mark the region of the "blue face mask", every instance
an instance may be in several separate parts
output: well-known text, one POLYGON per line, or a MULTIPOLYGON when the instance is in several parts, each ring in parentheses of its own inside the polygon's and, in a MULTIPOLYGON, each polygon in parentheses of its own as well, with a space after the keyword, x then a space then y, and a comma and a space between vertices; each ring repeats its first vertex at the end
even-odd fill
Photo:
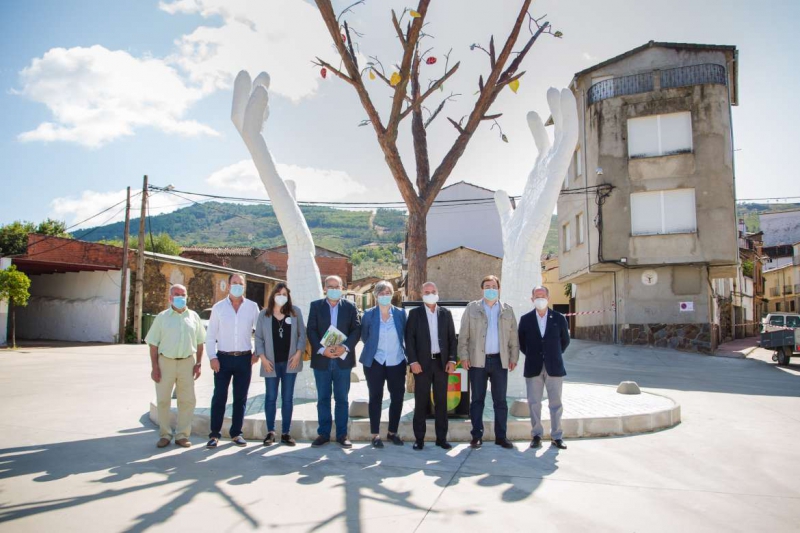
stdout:
POLYGON ((328 299, 335 301, 340 299, 342 295, 342 293, 341 289, 336 289, 328 288, 326 292, 326 295, 328 299))
POLYGON ((496 289, 486 289, 482 292, 484 292, 484 298, 488 301, 494 301, 498 299, 499 295, 499 291, 496 289))
POLYGON ((390 295, 379 295, 377 299, 379 305, 382 306, 389 306, 391 303, 392 296, 390 295))
POLYGON ((236 284, 232 284, 230 287, 230 293, 233 297, 237 298, 241 297, 244 293, 244 286, 242 285, 236 284))
POLYGON ((174 297, 173 298, 172 305, 177 309, 183 309, 186 307, 187 303, 187 297, 185 296, 176 296, 174 297))

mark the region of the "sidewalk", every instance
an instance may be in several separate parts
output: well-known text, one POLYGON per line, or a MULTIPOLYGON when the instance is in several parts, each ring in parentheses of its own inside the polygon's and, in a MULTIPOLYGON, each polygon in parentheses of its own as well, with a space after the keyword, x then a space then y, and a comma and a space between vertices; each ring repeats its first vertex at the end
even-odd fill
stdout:
POLYGON ((745 358, 754 350, 758 347, 758 342, 761 338, 757 336, 740 338, 719 345, 717 351, 714 355, 724 357, 745 358))

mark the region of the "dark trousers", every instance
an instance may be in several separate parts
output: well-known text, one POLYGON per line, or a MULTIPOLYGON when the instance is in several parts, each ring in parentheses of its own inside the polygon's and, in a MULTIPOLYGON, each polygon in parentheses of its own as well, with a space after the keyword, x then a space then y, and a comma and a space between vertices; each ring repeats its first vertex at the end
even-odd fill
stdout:
POLYGON ((374 436, 380 433, 380 424, 383 400, 384 386, 388 386, 390 396, 389 419, 388 429, 389 433, 397 433, 401 414, 405 390, 406 362, 391 367, 374 361, 370 367, 364 366, 364 372, 369 392, 369 402, 368 409, 370 421, 371 432, 374 436))
POLYGON ((508 408, 506 398, 507 392, 508 370, 503 368, 499 356, 496 357, 486 357, 485 368, 470 367, 468 372, 470 381, 471 393, 470 415, 473 429, 471 433, 473 437, 482 439, 484 431, 483 419, 484 407, 488 382, 491 381, 492 395, 495 419, 494 425, 495 439, 506 439, 508 408))
POLYGON ((339 439, 347 436, 348 413, 348 397, 350 385, 350 368, 340 368, 336 359, 330 359, 328 369, 324 370, 314 369, 314 373, 318 396, 317 408, 318 414, 318 435, 329 438, 332 430, 331 401, 332 393, 335 401, 335 412, 336 438, 339 439))
POLYGON ((233 438, 242 434, 242 427, 245 411, 247 398, 252 372, 251 356, 247 355, 235 356, 219 354, 217 356, 220 366, 220 370, 214 374, 214 391, 211 404, 210 437, 220 438, 228 395, 228 388, 233 380, 232 422, 229 435, 233 438))
POLYGON ((276 377, 265 377, 266 394, 265 399, 265 413, 267 429, 270 432, 275 430, 278 390, 280 385, 281 402, 282 434, 289 434, 293 411, 293 398, 295 383, 297 377, 297 373, 291 373, 287 371, 288 367, 287 361, 280 363, 275 363, 275 369, 276 377))
POLYGON ((438 361, 431 361, 431 364, 420 373, 415 375, 415 405, 413 421, 414 436, 417 441, 423 441, 426 433, 426 421, 432 387, 434 404, 436 442, 446 442, 448 428, 447 407, 447 397, 448 375, 438 361))

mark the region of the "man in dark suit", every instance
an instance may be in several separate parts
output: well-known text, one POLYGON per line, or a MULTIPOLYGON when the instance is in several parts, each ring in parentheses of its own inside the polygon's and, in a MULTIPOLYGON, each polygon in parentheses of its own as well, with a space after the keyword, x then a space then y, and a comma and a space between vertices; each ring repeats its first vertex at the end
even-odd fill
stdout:
POLYGON ((569 330, 566 318, 561 314, 549 308, 549 290, 543 286, 536 286, 533 291, 534 310, 522 316, 519 325, 519 341, 520 349, 526 356, 524 371, 526 382, 528 402, 531 416, 532 434, 531 448, 540 447, 543 433, 541 414, 543 391, 547 389, 551 424, 551 435, 552 445, 560 449, 568 448, 562 441, 563 432, 561 427, 563 378, 566 374, 562 354, 570 342, 569 330))
POLYGON ((435 283, 427 282, 422 287, 424 306, 412 309, 409 313, 405 334, 406 342, 406 354, 415 379, 415 406, 413 424, 415 439, 414 450, 423 450, 426 430, 426 420, 432 384, 434 398, 436 445, 446 450, 453 447, 446 440, 448 428, 447 409, 447 396, 448 374, 455 371, 457 355, 457 342, 453 318, 449 310, 438 305, 438 291, 435 283))
POLYGON ((335 401, 336 440, 343 448, 351 448, 352 444, 347 437, 348 411, 348 397, 350 385, 350 372, 355 364, 355 347, 359 340, 361 324, 358 311, 355 305, 342 297, 343 282, 339 276, 328 276, 325 280, 326 298, 312 302, 310 306, 307 330, 307 336, 312 348, 311 366, 314 373, 318 397, 317 407, 318 413, 318 436, 311 445, 317 447, 328 444, 332 427, 331 400, 332 393, 335 401), (322 345, 322 338, 332 324, 348 337, 343 344, 328 346, 322 345))

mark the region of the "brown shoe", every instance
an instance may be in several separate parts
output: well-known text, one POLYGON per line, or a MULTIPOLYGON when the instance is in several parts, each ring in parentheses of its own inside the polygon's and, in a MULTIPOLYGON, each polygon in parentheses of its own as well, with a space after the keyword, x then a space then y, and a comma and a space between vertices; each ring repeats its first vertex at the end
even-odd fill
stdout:
POLYGON ((171 439, 163 437, 161 438, 160 438, 156 445, 159 448, 163 448, 169 445, 171 441, 171 439))
POLYGON ((187 438, 183 438, 175 441, 176 445, 181 447, 188 448, 191 446, 191 442, 187 438))

